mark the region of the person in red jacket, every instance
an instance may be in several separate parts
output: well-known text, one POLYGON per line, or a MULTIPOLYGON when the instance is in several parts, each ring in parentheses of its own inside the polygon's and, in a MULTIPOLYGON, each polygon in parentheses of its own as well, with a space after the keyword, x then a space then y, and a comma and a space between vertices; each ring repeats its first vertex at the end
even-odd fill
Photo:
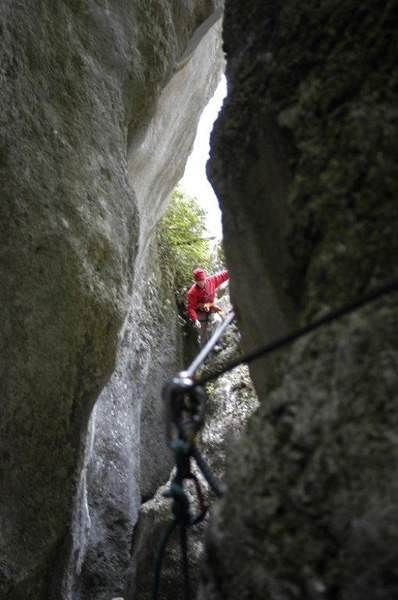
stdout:
POLYGON ((187 310, 189 318, 197 329, 199 330, 200 344, 202 348, 208 340, 221 324, 222 320, 220 315, 221 309, 214 304, 216 288, 229 278, 228 270, 225 270, 207 277, 205 272, 202 268, 197 268, 193 271, 195 283, 192 285, 187 294, 187 310))

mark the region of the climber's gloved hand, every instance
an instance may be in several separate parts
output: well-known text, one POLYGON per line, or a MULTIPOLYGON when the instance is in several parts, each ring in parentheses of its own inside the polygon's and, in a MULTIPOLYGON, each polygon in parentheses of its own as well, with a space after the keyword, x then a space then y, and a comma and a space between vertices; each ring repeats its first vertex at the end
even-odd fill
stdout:
POLYGON ((201 328, 201 324, 199 320, 196 320, 195 323, 194 322, 196 328, 199 329, 201 328))

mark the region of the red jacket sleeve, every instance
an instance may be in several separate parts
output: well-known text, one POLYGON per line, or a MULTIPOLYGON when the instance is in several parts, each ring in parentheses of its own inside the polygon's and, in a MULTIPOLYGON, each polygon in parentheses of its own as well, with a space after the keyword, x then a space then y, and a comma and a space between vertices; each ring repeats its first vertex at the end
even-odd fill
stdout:
POLYGON ((225 281, 229 279, 229 274, 228 270, 224 270, 211 276, 207 279, 211 279, 214 281, 215 289, 225 281))

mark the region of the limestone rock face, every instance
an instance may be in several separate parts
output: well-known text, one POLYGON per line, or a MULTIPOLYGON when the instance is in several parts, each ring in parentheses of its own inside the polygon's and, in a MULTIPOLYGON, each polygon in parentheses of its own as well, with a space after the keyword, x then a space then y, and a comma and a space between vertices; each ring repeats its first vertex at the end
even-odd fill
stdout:
POLYGON ((160 282, 151 251, 151 234, 180 175, 193 141, 197 119, 216 85, 222 64, 215 22, 220 15, 218 1, 149 2, 21 2, 3 3, 0 12, 0 121, 0 301, 2 306, 0 363, 1 375, 0 454, 1 489, 0 510, 0 596, 10 598, 55 598, 102 593, 112 595, 110 587, 119 585, 127 555, 127 538, 133 526, 142 493, 148 494, 162 476, 162 465, 140 477, 148 457, 141 458, 140 421, 143 414, 152 413, 156 424, 161 407, 155 401, 160 378, 178 362, 175 322, 161 311, 168 292, 154 293, 160 282), (89 562, 97 550, 113 559, 103 560, 100 580, 89 562), (121 530, 126 531, 120 545, 117 537, 121 530))
POLYGON ((62 583, 73 599, 79 592, 83 598, 108 598, 109 592, 120 593, 123 589, 126 569, 130 564, 131 538, 141 502, 153 496, 158 486, 168 478, 172 457, 165 441, 165 420, 161 391, 166 379, 183 367, 182 330, 176 318, 173 290, 165 289, 153 246, 154 226, 165 209, 165 200, 182 175, 185 160, 191 147, 201 108, 207 103, 219 79, 223 64, 220 49, 220 23, 209 28, 203 30, 203 39, 197 41, 192 51, 165 88, 157 102, 157 109, 139 144, 130 150, 129 173, 136 192, 140 221, 139 249, 136 260, 136 270, 128 314, 122 330, 115 371, 100 396, 89 429, 88 440, 92 437, 94 446, 88 441, 84 467, 81 474, 70 561, 62 583))
MULTIPOLYGON (((254 350, 293 328, 397 276, 397 142, 398 124, 396 108, 397 80, 395 39, 398 29, 392 3, 321 2, 226 1, 224 31, 229 95, 213 134, 209 171, 223 210, 225 250, 231 276, 231 292, 246 350, 254 350)), ((391 295, 301 339, 270 360, 257 361, 250 370, 262 403, 240 444, 230 449, 227 473, 228 492, 212 523, 207 543, 207 557, 200 599, 275 600, 339 598, 353 600, 397 597, 396 551, 398 538, 397 487, 392 474, 397 469, 396 418, 398 363, 396 297, 391 295)))

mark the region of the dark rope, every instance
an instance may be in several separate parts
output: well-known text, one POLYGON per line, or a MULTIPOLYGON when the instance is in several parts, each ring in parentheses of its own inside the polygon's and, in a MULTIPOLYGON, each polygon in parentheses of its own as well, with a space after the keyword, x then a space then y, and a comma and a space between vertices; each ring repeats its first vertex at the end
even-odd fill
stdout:
POLYGON ((218 480, 212 473, 205 460, 199 451, 196 444, 192 443, 192 455, 206 480, 217 496, 220 497, 224 494, 224 490, 222 484, 218 480))
POLYGON ((154 573, 152 600, 157 600, 159 591, 160 580, 162 565, 165 549, 168 543, 169 539, 175 528, 177 524, 177 520, 175 519, 169 523, 166 530, 161 539, 159 543, 158 549, 155 556, 154 573))
POLYGON ((180 531, 180 535, 182 559, 182 568, 184 583, 184 594, 185 600, 190 600, 190 584, 189 569, 188 550, 187 531, 187 527, 181 524, 180 531))
POLYGON ((398 289, 398 278, 388 284, 379 287, 360 298, 338 309, 334 310, 310 323, 254 352, 248 354, 232 362, 225 367, 220 369, 215 372, 205 376, 198 381, 198 385, 203 385, 208 382, 215 380, 220 376, 245 363, 250 363, 271 353, 287 345, 322 326, 330 323, 345 315, 374 301, 398 289))
POLYGON ((162 566, 166 548, 174 529, 178 526, 180 530, 181 560, 181 566, 184 583, 184 600, 190 600, 188 542, 188 527, 198 524, 205 518, 208 508, 205 503, 203 493, 198 479, 191 470, 191 456, 193 456, 193 443, 188 443, 183 438, 179 438, 171 444, 175 454, 176 472, 169 488, 162 495, 173 500, 172 507, 173 519, 168 525, 159 543, 154 562, 154 574, 152 594, 152 600, 158 599, 162 566), (199 508, 197 516, 192 515, 190 508, 190 500, 184 489, 184 480, 191 480, 195 486, 199 508))

